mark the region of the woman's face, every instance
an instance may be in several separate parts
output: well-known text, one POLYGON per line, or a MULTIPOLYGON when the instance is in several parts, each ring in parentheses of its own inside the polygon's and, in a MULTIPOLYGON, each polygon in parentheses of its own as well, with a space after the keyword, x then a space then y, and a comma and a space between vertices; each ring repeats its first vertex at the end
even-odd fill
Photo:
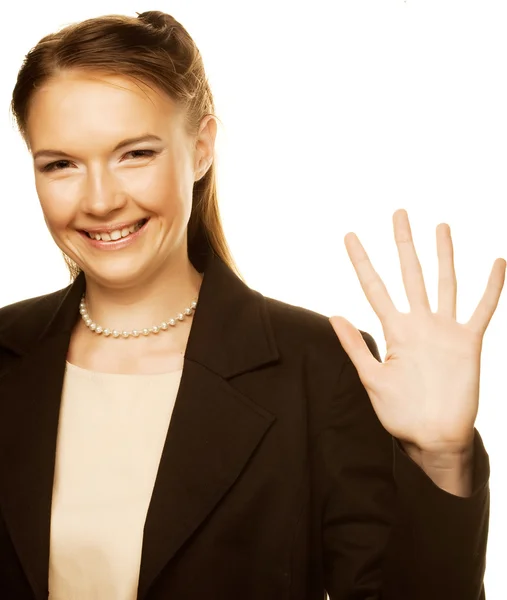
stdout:
POLYGON ((76 262, 88 276, 105 286, 121 287, 149 277, 163 269, 165 265, 187 259, 186 230, 191 211, 193 183, 203 176, 212 160, 216 126, 213 118, 203 119, 198 136, 192 138, 185 132, 183 115, 168 96, 123 77, 69 71, 51 80, 33 95, 27 125, 28 142, 34 159, 35 184, 45 220, 52 236, 59 248, 76 262), (127 236, 138 222, 149 219, 136 235, 127 236), (95 233, 93 241, 86 232, 93 229, 95 233), (103 233, 112 228, 117 231, 108 235, 103 233), (132 141, 145 136, 152 139, 132 141))

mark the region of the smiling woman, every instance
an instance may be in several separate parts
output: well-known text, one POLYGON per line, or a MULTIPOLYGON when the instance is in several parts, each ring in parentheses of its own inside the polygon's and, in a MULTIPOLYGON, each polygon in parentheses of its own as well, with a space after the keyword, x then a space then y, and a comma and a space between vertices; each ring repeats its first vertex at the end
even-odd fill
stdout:
POLYGON ((45 37, 26 55, 13 92, 12 109, 33 160, 36 189, 47 227, 70 267, 71 284, 62 290, 0 308, 0 599, 206 600, 321 600, 327 590, 332 600, 478 600, 484 597, 483 580, 489 504, 489 459, 475 427, 481 336, 497 304, 506 263, 497 263, 483 301, 469 328, 455 323, 455 287, 450 230, 440 227, 438 248, 443 280, 438 315, 431 315, 406 213, 395 213, 395 232, 412 313, 398 314, 356 237, 346 237, 349 254, 369 301, 384 323, 392 359, 382 365, 374 339, 344 322, 272 299, 248 287, 238 273, 227 246, 219 217, 214 165, 217 120, 201 57, 188 32, 171 16, 153 10, 134 17, 114 15, 85 20, 45 37))
MULTIPOLYGON (((208 85, 199 52, 190 36, 174 19, 152 10, 136 19, 116 15, 104 18, 100 27, 118 40, 114 47, 103 48, 105 41, 94 30, 98 22, 92 19, 45 37, 27 56, 13 93, 12 108, 20 130, 32 153, 36 168, 37 186, 44 198, 44 186, 51 182, 51 207, 56 207, 58 191, 66 196, 70 185, 75 201, 80 190, 76 187, 77 177, 83 185, 85 171, 88 185, 92 174, 97 187, 94 193, 101 193, 106 174, 115 165, 115 172, 124 177, 135 167, 149 167, 136 172, 136 185, 143 185, 142 172, 156 188, 156 177, 165 178, 165 172, 182 174, 173 149, 181 147, 182 137, 186 137, 185 144, 193 175, 180 194, 185 194, 189 212, 189 255, 202 266, 206 256, 213 251, 237 272, 221 227, 218 209, 213 158, 213 145, 216 132, 213 97, 208 85), (167 70, 167 55, 171 55, 172 71, 167 70)), ((50 230, 63 253, 73 279, 83 267, 74 249, 66 244, 49 221, 50 230)), ((94 226, 107 215, 106 229, 115 211, 102 206, 102 211, 87 217, 87 225, 94 226)), ((115 198, 129 193, 120 186, 115 198)), ((167 197, 175 191, 165 189, 167 197)), ((176 188, 182 181, 173 179, 176 188)))
MULTIPOLYGON (((187 255, 186 229, 192 210, 194 184, 212 159, 216 127, 213 118, 203 120, 195 143, 185 129, 184 114, 169 96, 155 92, 146 85, 123 77, 74 69, 63 72, 40 85, 31 100, 25 128, 27 142, 34 155, 36 188, 49 229, 59 248, 88 274, 90 303, 100 304, 95 296, 98 285, 152 280, 155 272, 167 282, 169 273, 192 271, 187 255), (134 224, 149 217, 150 225, 147 235, 133 237, 137 245, 114 245, 115 249, 130 250, 118 254, 91 252, 105 244, 84 244, 80 232, 92 229, 105 233, 123 229, 125 224, 134 224), (135 133, 155 130, 157 134, 135 135, 135 133), (48 157, 59 159, 48 162, 48 157)), ((191 287, 197 281, 195 272, 190 282, 180 281, 179 288, 191 287)))

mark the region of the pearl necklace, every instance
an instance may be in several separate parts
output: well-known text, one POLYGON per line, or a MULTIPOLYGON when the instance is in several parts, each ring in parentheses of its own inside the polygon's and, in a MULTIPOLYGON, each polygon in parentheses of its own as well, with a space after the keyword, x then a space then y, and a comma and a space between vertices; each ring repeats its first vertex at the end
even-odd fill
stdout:
POLYGON ((184 309, 183 313, 179 313, 176 317, 163 322, 161 324, 139 330, 125 331, 112 330, 96 324, 90 317, 87 310, 85 300, 85 295, 83 295, 80 304, 80 313, 87 327, 93 332, 98 334, 102 334, 106 337, 112 336, 114 338, 124 338, 133 337, 138 338, 141 334, 146 336, 152 333, 156 333, 167 330, 170 327, 174 327, 178 321, 183 321, 185 316, 192 316, 197 306, 197 300, 193 301, 190 306, 184 309))

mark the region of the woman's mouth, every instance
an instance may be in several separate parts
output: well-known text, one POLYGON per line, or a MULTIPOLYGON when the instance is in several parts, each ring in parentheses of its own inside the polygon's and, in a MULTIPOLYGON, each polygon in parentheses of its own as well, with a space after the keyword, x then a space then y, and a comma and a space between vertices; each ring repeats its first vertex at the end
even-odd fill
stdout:
POLYGON ((127 228, 120 229, 109 232, 100 233, 96 232, 90 233, 85 231, 86 235, 92 239, 99 241, 108 242, 116 241, 129 236, 139 230, 149 219, 141 219, 141 220, 127 228))
POLYGON ((128 246, 135 242, 145 231, 150 220, 145 218, 134 224, 128 227, 108 232, 87 232, 85 229, 79 232, 85 241, 92 247, 103 250, 118 250, 128 246))

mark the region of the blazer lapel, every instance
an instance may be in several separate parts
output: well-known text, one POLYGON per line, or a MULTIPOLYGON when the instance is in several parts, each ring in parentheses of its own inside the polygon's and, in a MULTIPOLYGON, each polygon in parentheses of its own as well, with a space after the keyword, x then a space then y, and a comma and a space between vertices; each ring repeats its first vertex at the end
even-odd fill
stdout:
POLYGON ((187 345, 182 377, 145 525, 138 598, 144 600, 151 583, 183 544, 195 531, 233 484, 274 420, 274 416, 234 389, 227 380, 236 375, 274 362, 279 358, 262 296, 251 290, 216 257, 208 264, 201 287, 198 304, 187 345))
MULTIPOLYGON (((183 372, 145 524, 137 599, 143 600, 156 577, 214 508, 237 478, 276 417, 233 388, 228 380, 237 375, 275 362, 279 358, 263 296, 251 290, 217 257, 210 257, 204 270, 204 276, 185 354, 183 372)), ((0 345, 18 355, 0 379, 0 509, 23 567, 38 600, 47 599, 51 504, 59 414, 67 351, 72 329, 78 317, 78 305, 85 283, 82 273, 72 285, 39 304, 40 309, 0 329, 0 345)))
POLYGON ((32 310, 24 310, 22 302, 0 322, 0 349, 5 348, 16 357, 9 361, 7 371, 0 374, 0 510, 23 568, 32 587, 36 600, 47 600, 51 504, 59 413, 67 350, 70 342, 70 333, 78 315, 77 311, 84 282, 82 277, 71 286, 54 294, 32 301, 32 310))
POLYGON ((138 596, 139 600, 145 598, 151 583, 183 544, 194 532, 236 480, 273 420, 273 416, 255 405, 232 388, 228 383, 199 364, 190 361, 185 365, 180 388, 162 456, 160 466, 145 525, 138 596))

